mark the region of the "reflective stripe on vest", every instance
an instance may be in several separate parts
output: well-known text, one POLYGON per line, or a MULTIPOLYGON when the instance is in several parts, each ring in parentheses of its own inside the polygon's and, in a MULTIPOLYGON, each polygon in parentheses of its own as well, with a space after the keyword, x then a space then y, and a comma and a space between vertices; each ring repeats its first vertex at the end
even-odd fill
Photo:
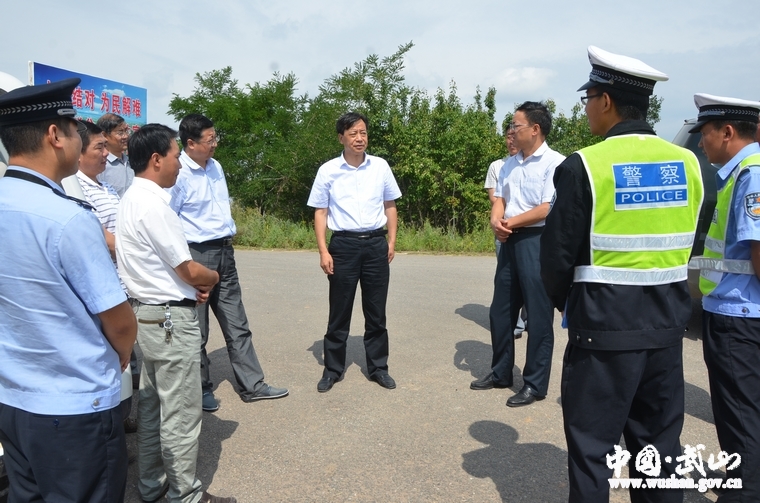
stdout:
POLYGON ((592 234, 591 239, 591 247, 597 250, 614 251, 643 251, 672 250, 681 249, 686 247, 691 248, 694 240, 694 233, 690 233, 667 235, 657 235, 625 236, 592 234))
POLYGON ((760 165, 760 154, 753 154, 742 160, 732 172, 724 185, 718 192, 717 202, 712 221, 705 242, 705 248, 702 256, 693 258, 689 264, 690 268, 701 268, 699 286, 703 295, 708 295, 715 289, 722 279, 724 273, 739 274, 755 274, 751 261, 747 260, 725 260, 725 242, 728 225, 728 219, 733 202, 736 182, 741 172, 752 166, 760 165))
POLYGON ((691 258, 689 264, 689 268, 710 271, 714 271, 722 273, 745 274, 755 275, 751 260, 718 259, 701 256, 691 258))
POLYGON ((588 175, 593 201, 591 224, 589 266, 576 267, 573 281, 633 285, 656 285, 686 280, 688 274, 687 263, 694 240, 697 218, 703 197, 700 165, 692 152, 652 135, 633 134, 611 137, 600 143, 578 151, 588 175))
POLYGON ((624 285, 654 285, 671 283, 686 280, 688 271, 686 266, 681 266, 670 269, 662 269, 646 270, 615 268, 595 266, 577 266, 574 271, 574 282, 606 283, 624 285))

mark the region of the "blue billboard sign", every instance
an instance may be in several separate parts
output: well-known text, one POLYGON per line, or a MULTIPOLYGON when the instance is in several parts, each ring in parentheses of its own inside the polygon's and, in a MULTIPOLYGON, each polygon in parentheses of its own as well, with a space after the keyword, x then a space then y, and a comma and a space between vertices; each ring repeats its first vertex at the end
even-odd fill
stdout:
POLYGON ((114 113, 123 117, 129 126, 136 129, 147 123, 147 89, 58 68, 34 62, 29 62, 29 70, 30 84, 36 85, 59 81, 64 79, 77 77, 81 79, 81 83, 72 94, 72 101, 76 110, 78 119, 96 122, 99 117, 107 113, 114 113))

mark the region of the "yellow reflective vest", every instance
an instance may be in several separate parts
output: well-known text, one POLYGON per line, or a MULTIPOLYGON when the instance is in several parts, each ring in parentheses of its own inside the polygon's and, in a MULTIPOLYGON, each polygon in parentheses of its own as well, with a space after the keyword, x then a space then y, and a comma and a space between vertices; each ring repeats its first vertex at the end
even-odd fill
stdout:
POLYGON ((652 135, 633 134, 610 137, 602 142, 578 151, 589 178, 593 201, 590 242, 590 265, 575 267, 574 281, 627 285, 660 285, 685 280, 687 276, 687 265, 695 234, 698 216, 703 199, 703 185, 698 160, 692 152, 652 135))
POLYGON ((724 259, 728 217, 733 203, 734 191, 739 174, 744 170, 752 166, 760 165, 760 154, 754 154, 747 157, 739 163, 738 169, 734 169, 725 184, 718 192, 716 208, 712 220, 705 242, 705 247, 703 256, 693 258, 689 264, 690 268, 700 268, 699 286, 703 295, 708 295, 715 289, 725 273, 744 274, 755 274, 751 261, 747 260, 724 259))

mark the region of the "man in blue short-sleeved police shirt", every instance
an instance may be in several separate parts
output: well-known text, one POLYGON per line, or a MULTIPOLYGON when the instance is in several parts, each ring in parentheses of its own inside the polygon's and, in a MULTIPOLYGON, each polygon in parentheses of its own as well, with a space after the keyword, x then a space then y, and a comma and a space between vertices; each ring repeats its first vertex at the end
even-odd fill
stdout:
POLYGON ((127 455, 119 405, 121 373, 127 366, 136 334, 136 321, 120 284, 108 252, 100 223, 88 205, 63 194, 60 180, 75 173, 82 145, 70 96, 80 79, 69 79, 58 83, 20 88, 0 97, 0 136, 10 155, 9 169, 0 181, 0 235, 4 236, 0 254, 0 436, 10 483, 9 501, 84 501, 117 502, 124 500, 127 469, 127 455))
POLYGON ((692 265, 700 267, 700 288, 703 294, 703 318, 704 356, 708 370, 713 413, 721 449, 730 455, 739 454, 741 461, 737 467, 727 471, 727 478, 741 479, 742 488, 729 490, 722 494, 718 501, 760 502, 760 199, 760 145, 754 141, 757 130, 760 102, 702 94, 695 94, 695 104, 699 109, 698 122, 690 131, 702 133, 700 145, 710 162, 721 167, 717 173, 718 200, 705 243, 704 256, 692 259, 692 265))

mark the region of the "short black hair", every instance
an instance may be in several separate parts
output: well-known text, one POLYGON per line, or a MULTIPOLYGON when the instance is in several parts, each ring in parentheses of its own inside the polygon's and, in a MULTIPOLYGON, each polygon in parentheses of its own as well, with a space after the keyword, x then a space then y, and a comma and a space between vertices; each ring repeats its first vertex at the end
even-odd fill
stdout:
POLYGON ((718 120, 714 121, 710 121, 709 124, 712 124, 714 128, 719 129, 727 125, 732 126, 739 138, 747 140, 747 139, 754 140, 757 133, 758 125, 759 124, 747 121, 727 120, 718 120))
POLYGON ((538 102, 526 101, 517 108, 514 112, 523 112, 531 125, 538 124, 543 136, 547 137, 551 131, 552 125, 552 118, 551 113, 547 107, 543 102, 538 102))
POLYGON ((146 170, 152 155, 156 153, 163 157, 167 155, 172 146, 172 142, 176 142, 177 135, 176 131, 164 125, 155 123, 151 123, 141 127, 138 131, 131 135, 128 141, 128 148, 130 159, 130 164, 136 175, 146 170))
POLYGON ((82 147, 81 152, 85 153, 91 141, 92 136, 97 135, 103 133, 103 129, 96 124, 89 121, 82 121, 86 129, 78 131, 82 141, 82 147))
POLYGON ((360 120, 363 121, 366 127, 369 128, 369 124, 368 120, 366 116, 360 113, 356 112, 347 112, 340 116, 336 123, 336 130, 338 134, 342 135, 346 130, 350 128, 356 123, 360 120))
POLYGON ((102 129, 105 134, 110 134, 111 132, 122 124, 126 122, 124 118, 116 114, 111 113, 107 113, 100 117, 97 122, 97 125, 102 129))
POLYGON ((42 148, 42 141, 48 130, 50 125, 56 125, 64 136, 69 137, 70 125, 74 120, 73 118, 60 117, 33 122, 17 124, 0 127, 0 139, 8 152, 9 156, 13 156, 38 153, 42 148))
POLYGON ((650 103, 650 97, 645 95, 615 89, 610 86, 600 85, 598 87, 600 92, 607 93, 614 104, 617 112, 621 120, 644 120, 646 119, 650 103))
POLYGON ((214 127, 214 123, 202 114, 189 114, 182 119, 179 126, 179 136, 183 147, 187 147, 187 140, 199 141, 202 137, 203 131, 214 127))

